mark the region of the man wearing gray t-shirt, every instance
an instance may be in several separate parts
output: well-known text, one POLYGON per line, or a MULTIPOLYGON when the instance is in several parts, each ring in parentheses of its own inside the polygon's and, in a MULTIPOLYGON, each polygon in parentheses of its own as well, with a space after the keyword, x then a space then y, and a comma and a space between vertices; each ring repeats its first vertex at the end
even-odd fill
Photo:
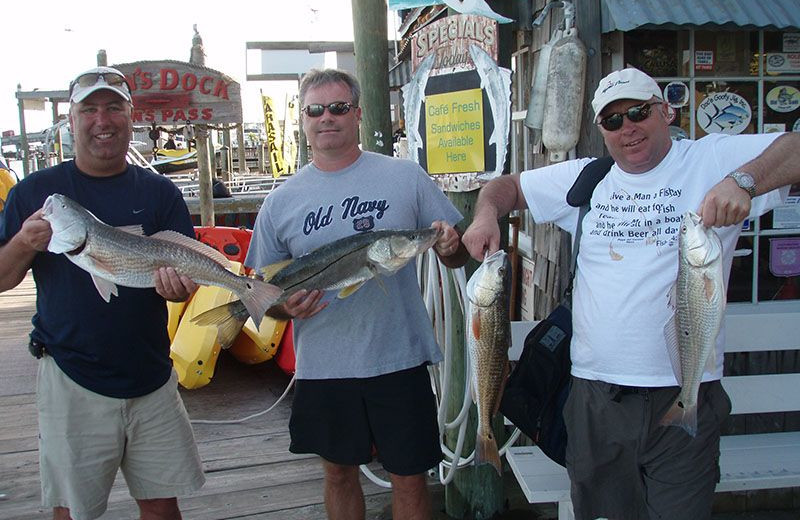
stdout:
MULTIPOLYGON (((359 520, 366 516, 357 467, 370 461, 374 451, 389 474, 393 489, 393 519, 430 519, 431 507, 424 474, 441 460, 435 402, 426 366, 442 359, 418 287, 413 262, 391 276, 369 281, 344 300, 318 290, 297 292, 269 315, 293 319, 297 378, 290 427, 292 453, 314 453, 321 456, 325 473, 325 505, 330 519, 359 520)), ((433 249, 448 267, 460 267, 469 257, 454 226, 463 218, 417 163, 359 150, 358 137, 360 88, 356 79, 344 72, 328 69, 310 71, 299 86, 304 128, 314 160, 268 196, 258 216, 245 264, 256 269, 290 258, 296 258, 335 240, 369 230, 438 228, 442 231, 433 249)))

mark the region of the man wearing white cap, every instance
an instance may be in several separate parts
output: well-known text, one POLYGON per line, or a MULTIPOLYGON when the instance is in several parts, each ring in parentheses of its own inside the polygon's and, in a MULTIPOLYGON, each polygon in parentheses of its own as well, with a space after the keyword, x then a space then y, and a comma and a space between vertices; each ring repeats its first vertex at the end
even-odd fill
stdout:
POLYGON ((75 143, 75 160, 33 173, 11 189, 0 223, 0 292, 15 287, 31 268, 37 283, 37 306, 29 350, 38 359, 37 402, 40 439, 39 448, 43 506, 53 508, 55 520, 90 520, 103 515, 117 471, 121 469, 143 519, 173 520, 182 518, 175 497, 199 489, 204 481, 202 466, 169 357, 165 300, 184 301, 198 286, 170 268, 155 272, 155 289, 119 288, 119 295, 107 303, 100 297, 89 275, 60 254, 46 252, 52 230, 39 209, 50 194, 61 193, 79 203, 111 226, 141 226, 146 235, 169 229, 194 237, 190 216, 180 192, 169 179, 127 163, 126 156, 132 133, 132 97, 123 73, 111 67, 98 67, 77 76, 70 84, 70 123, 75 143))
MULTIPOLYGON (((643 72, 630 68, 611 73, 600 81, 592 102, 597 124, 615 164, 594 191, 583 223, 573 298, 572 387, 563 412, 568 434, 566 463, 571 482, 571 493, 577 519, 642 519, 709 518, 718 474, 720 425, 730 413, 730 402, 721 385, 724 331, 718 337, 715 366, 705 369, 699 393, 695 426, 687 419, 682 428, 660 424, 679 392, 669 357, 664 330, 673 312, 668 303, 670 288, 675 282, 678 264, 677 237, 683 212, 696 211, 706 226, 715 227, 722 241, 725 285, 743 219, 763 214, 784 201, 791 183, 800 182, 800 138, 797 134, 709 135, 698 140, 671 141, 668 127, 674 116, 655 81, 643 72)), ((472 224, 463 235, 463 242, 476 260, 498 249, 500 237, 497 219, 512 210, 529 208, 536 223, 552 222, 574 235, 580 209, 566 205, 566 194, 589 159, 579 159, 495 179, 481 189, 472 224)))

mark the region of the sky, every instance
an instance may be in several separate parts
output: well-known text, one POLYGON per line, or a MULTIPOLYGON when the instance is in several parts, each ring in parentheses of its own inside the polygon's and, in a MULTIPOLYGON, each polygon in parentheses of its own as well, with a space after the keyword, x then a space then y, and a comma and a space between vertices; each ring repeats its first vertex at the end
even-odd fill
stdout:
MULTIPOLYGON (((0 131, 13 130, 16 135, 20 133, 17 101, 15 95, 18 83, 23 91, 40 90, 66 90, 71 79, 81 72, 96 66, 98 49, 105 49, 109 65, 145 60, 173 59, 188 62, 195 23, 202 38, 206 55, 206 66, 226 74, 241 84, 244 122, 263 122, 259 90, 276 98, 276 105, 281 104, 286 93, 296 91, 296 82, 246 81, 247 67, 246 41, 353 41, 353 27, 350 0, 241 0, 174 2, 147 0, 136 2, 104 2, 93 0, 62 1, 40 0, 31 4, 17 1, 4 2, 0 10, 3 22, 0 31, 0 131)), ((42 131, 52 123, 51 107, 48 102, 44 111, 25 110, 27 132, 42 131)), ((59 113, 67 113, 67 104, 61 104, 59 113)), ((395 23, 390 12, 388 27, 394 27, 395 23)))

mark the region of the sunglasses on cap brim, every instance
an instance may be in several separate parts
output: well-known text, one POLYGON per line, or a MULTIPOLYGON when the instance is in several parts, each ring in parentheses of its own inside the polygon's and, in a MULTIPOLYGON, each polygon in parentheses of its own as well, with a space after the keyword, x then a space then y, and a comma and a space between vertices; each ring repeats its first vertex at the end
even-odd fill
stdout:
POLYGON ((310 104, 303 108, 303 112, 309 117, 315 118, 322 116, 326 108, 327 108, 330 114, 335 115, 342 115, 348 113, 353 108, 357 108, 357 105, 347 102, 334 102, 327 105, 319 104, 310 104))
POLYGON ((615 131, 620 129, 623 125, 625 116, 632 122, 637 123, 646 120, 650 115, 652 111, 651 106, 660 104, 660 102, 646 102, 629 108, 624 112, 613 113, 604 117, 597 123, 603 128, 608 131, 615 131))
POLYGON ((130 89, 125 79, 125 77, 117 73, 111 72, 93 73, 87 73, 80 76, 71 82, 69 91, 70 97, 76 85, 84 88, 96 85, 101 78, 109 86, 118 88, 124 86, 130 93, 130 89))

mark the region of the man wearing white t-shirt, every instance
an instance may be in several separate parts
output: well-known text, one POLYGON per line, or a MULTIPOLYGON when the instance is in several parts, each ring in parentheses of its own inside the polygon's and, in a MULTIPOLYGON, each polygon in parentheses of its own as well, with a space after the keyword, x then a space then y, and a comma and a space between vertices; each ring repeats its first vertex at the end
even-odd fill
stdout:
MULTIPOLYGON (((800 136, 796 134, 710 135, 698 140, 671 141, 668 127, 674 116, 654 79, 631 67, 611 73, 600 81, 592 102, 598 125, 615 164, 593 192, 589 212, 584 220, 573 296, 572 391, 563 411, 569 440, 566 457, 576 518, 646 519, 709 518, 718 474, 720 425, 730 413, 730 402, 721 385, 724 330, 718 336, 715 366, 704 373, 698 400, 698 431, 694 438, 680 428, 660 426, 660 420, 679 392, 667 349, 663 327, 672 314, 667 298, 677 275, 677 234, 683 212, 696 210, 706 226, 714 226, 723 244, 725 285, 743 219, 764 214, 786 199, 789 185, 800 181, 800 136)), ((495 179, 481 189, 473 222, 462 238, 471 255, 479 260, 499 248, 500 235, 497 219, 512 210, 529 208, 536 223, 553 222, 574 235, 579 209, 566 204, 566 194, 582 169, 591 159, 579 159, 495 179)))

